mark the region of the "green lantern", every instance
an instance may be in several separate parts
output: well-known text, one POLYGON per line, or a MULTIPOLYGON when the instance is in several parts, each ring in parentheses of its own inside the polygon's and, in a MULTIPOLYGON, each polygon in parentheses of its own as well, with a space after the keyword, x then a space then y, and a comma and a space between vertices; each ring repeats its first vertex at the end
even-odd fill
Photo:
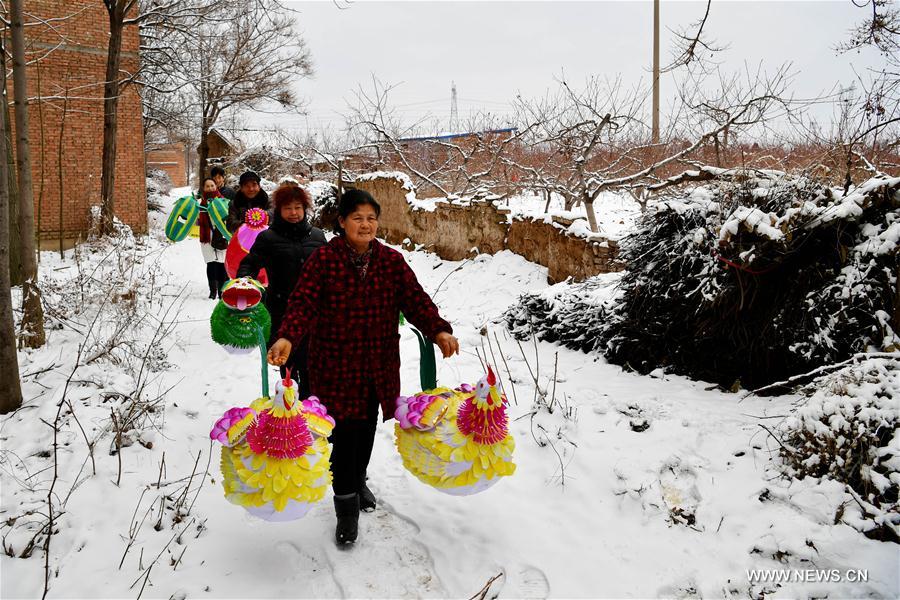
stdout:
POLYGON ((231 240, 231 235, 226 225, 226 220, 229 210, 229 199, 222 197, 218 197, 208 200, 206 209, 212 224, 227 240, 231 240))
POLYGON ((168 239, 174 242, 181 241, 186 238, 190 231, 197 221, 199 215, 200 207, 195 197, 192 195, 180 198, 176 201, 166 223, 165 234, 168 239))

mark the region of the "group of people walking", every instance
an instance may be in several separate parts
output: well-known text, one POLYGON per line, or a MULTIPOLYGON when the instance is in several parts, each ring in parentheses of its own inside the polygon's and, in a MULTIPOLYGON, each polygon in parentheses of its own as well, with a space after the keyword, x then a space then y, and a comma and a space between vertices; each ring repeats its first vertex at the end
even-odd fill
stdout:
MULTIPOLYGON (((225 170, 218 165, 211 169, 209 177, 204 178, 200 192, 200 205, 205 208, 213 198, 223 197, 229 200, 229 210, 226 222, 227 228, 233 235, 243 223, 246 210, 256 207, 266 210, 271 210, 270 200, 267 194, 260 186, 261 179, 258 174, 252 171, 246 171, 239 177, 239 188, 235 190, 225 184, 225 170)), ((201 210, 198 220, 201 250, 203 258, 206 263, 206 271, 209 288, 209 299, 215 299, 221 297, 221 288, 228 279, 224 264, 226 251, 228 243, 224 236, 213 226, 206 211, 201 210)))
MULTIPOLYGON (((237 277, 255 277, 265 268, 269 281, 265 301, 272 318, 272 333, 269 341, 268 362, 297 379, 301 397, 316 395, 336 422, 332 435, 331 465, 337 522, 335 540, 341 546, 357 539, 359 512, 375 510, 376 499, 366 483, 380 407, 383 420, 392 418, 400 391, 399 315, 401 311, 409 322, 438 345, 445 359, 460 351, 451 326, 442 316, 401 254, 376 240, 381 206, 364 190, 348 189, 339 200, 337 235, 327 242, 323 231, 309 223, 311 200, 305 189, 294 183, 281 184, 272 194, 272 206, 256 172, 243 172, 230 204, 226 225, 233 233, 243 222, 245 212, 254 206, 271 211, 270 227, 261 233, 238 268, 237 277)), ((217 194, 228 198, 223 172, 217 166, 204 184, 203 202, 217 194), (216 187, 207 195, 207 181, 216 187)), ((207 244, 218 253, 212 233, 205 243, 201 223, 201 245, 207 244)), ((217 257, 204 248, 204 258, 217 257)))

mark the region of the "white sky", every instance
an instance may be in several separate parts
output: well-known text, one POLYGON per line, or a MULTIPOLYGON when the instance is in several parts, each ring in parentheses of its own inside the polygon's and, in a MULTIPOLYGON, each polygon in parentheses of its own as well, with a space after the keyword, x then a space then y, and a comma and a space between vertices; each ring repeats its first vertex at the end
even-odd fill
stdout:
MULTIPOLYGON (((300 130, 328 126, 340 128, 347 101, 360 83, 370 87, 373 74, 385 83, 400 84, 391 94, 392 102, 412 121, 427 114, 449 118, 451 81, 456 81, 460 119, 475 109, 509 112, 508 102, 517 94, 540 97, 564 69, 567 80, 577 83, 592 75, 614 77, 620 73, 626 82, 649 81, 652 46, 652 2, 338 2, 325 1, 289 3, 299 11, 298 26, 310 48, 316 72, 314 78, 298 82, 297 92, 308 100, 308 115, 260 115, 250 118, 249 127, 267 127, 273 124, 300 130)), ((714 0, 707 26, 711 39, 729 48, 718 56, 728 70, 742 69, 745 62, 772 70, 789 61, 796 75, 793 90, 799 96, 812 96, 854 79, 854 70, 864 75, 867 67, 880 67, 885 60, 873 51, 838 56, 832 46, 846 39, 848 28, 865 17, 865 10, 855 8, 850 0, 803 2, 742 2, 714 0)), ((664 66, 671 57, 671 34, 668 28, 681 29, 702 17, 706 2, 665 2, 661 3, 661 61, 664 66)), ((674 87, 671 76, 663 76, 662 100, 674 87)))

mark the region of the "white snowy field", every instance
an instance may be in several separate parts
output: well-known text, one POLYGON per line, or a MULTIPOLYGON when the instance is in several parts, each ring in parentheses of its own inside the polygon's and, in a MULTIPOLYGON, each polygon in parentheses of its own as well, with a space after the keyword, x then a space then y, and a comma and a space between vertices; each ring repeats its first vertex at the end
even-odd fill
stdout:
MULTIPOLYGON (((209 427, 227 408, 246 405, 259 395, 260 357, 228 355, 210 340, 208 318, 215 303, 207 298, 204 264, 195 238, 171 245, 161 237, 161 217, 155 214, 154 229, 139 249, 142 290, 152 277, 157 296, 147 303, 154 319, 176 319, 171 335, 158 343, 172 367, 154 373, 145 395, 162 395, 164 408, 148 419, 159 429, 111 456, 110 407, 121 407, 135 386, 135 376, 101 355, 71 374, 80 338, 70 326, 51 330, 45 348, 20 354, 26 406, 0 420, 3 553, 0 557, 3 598, 40 597, 44 588, 43 522, 51 483, 55 520, 49 559, 49 598, 260 598, 473 597, 495 576, 485 597, 520 598, 797 598, 900 597, 899 546, 871 540, 834 518, 844 498, 840 484, 779 479, 770 461, 777 446, 761 426, 788 412, 795 397, 761 398, 722 393, 705 383, 667 375, 640 377, 591 356, 541 342, 517 344, 494 320, 523 292, 547 288, 545 269, 508 252, 453 263, 424 252, 405 253, 409 262, 454 328, 464 350, 460 356, 438 362, 438 382, 449 386, 476 381, 484 374, 476 350, 485 351, 506 385, 518 472, 479 495, 454 498, 423 485, 404 469, 393 445, 393 421, 379 425, 369 476, 379 509, 360 517, 360 539, 349 551, 333 545, 334 514, 330 496, 301 520, 278 524, 257 520, 223 498, 218 467, 219 448, 210 445, 209 427), (65 404, 58 437, 58 478, 53 485, 53 428, 62 394, 75 408, 77 423, 65 404), (85 437, 95 442, 96 476, 92 472, 85 437), (544 407, 534 408, 536 370, 544 407), (33 537, 38 545, 27 558, 19 558, 33 537)), ((418 390, 418 345, 408 325, 401 328, 403 394, 418 390)), ((45 252, 41 277, 63 277, 75 267, 71 251, 64 260, 45 252)))

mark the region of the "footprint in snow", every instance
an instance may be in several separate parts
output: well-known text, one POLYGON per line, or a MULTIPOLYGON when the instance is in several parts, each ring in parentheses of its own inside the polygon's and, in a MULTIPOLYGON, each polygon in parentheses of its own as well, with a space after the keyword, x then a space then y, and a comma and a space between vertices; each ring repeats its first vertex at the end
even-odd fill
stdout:
POLYGON ((669 518, 673 523, 690 526, 694 525, 696 521, 696 511, 702 499, 696 483, 697 478, 696 473, 692 467, 683 463, 679 457, 671 457, 660 470, 659 477, 660 493, 669 513, 669 518))
POLYGON ((671 584, 660 587, 657 591, 657 598, 670 598, 680 600, 698 599, 703 598, 698 591, 696 584, 689 580, 678 584, 671 584))
POLYGON ((517 571, 514 581, 511 576, 509 585, 514 585, 514 591, 513 596, 525 599, 545 599, 549 597, 550 593, 550 587, 548 579, 545 573, 539 568, 532 566, 525 566, 517 571))
POLYGON ((392 597, 448 597, 447 593, 436 571, 433 559, 427 547, 418 541, 419 527, 413 521, 394 512, 390 506, 379 498, 378 506, 373 513, 361 513, 359 521, 359 538, 351 548, 340 549, 332 545, 325 545, 325 554, 333 569, 335 579, 342 588, 344 597, 354 598, 383 596, 392 597))
POLYGON ((319 548, 301 549, 297 543, 286 540, 281 540, 275 544, 275 548, 281 556, 285 558, 295 572, 293 579, 301 579, 303 583, 296 590, 302 590, 304 596, 323 598, 346 597, 343 589, 335 575, 331 565, 319 548))

